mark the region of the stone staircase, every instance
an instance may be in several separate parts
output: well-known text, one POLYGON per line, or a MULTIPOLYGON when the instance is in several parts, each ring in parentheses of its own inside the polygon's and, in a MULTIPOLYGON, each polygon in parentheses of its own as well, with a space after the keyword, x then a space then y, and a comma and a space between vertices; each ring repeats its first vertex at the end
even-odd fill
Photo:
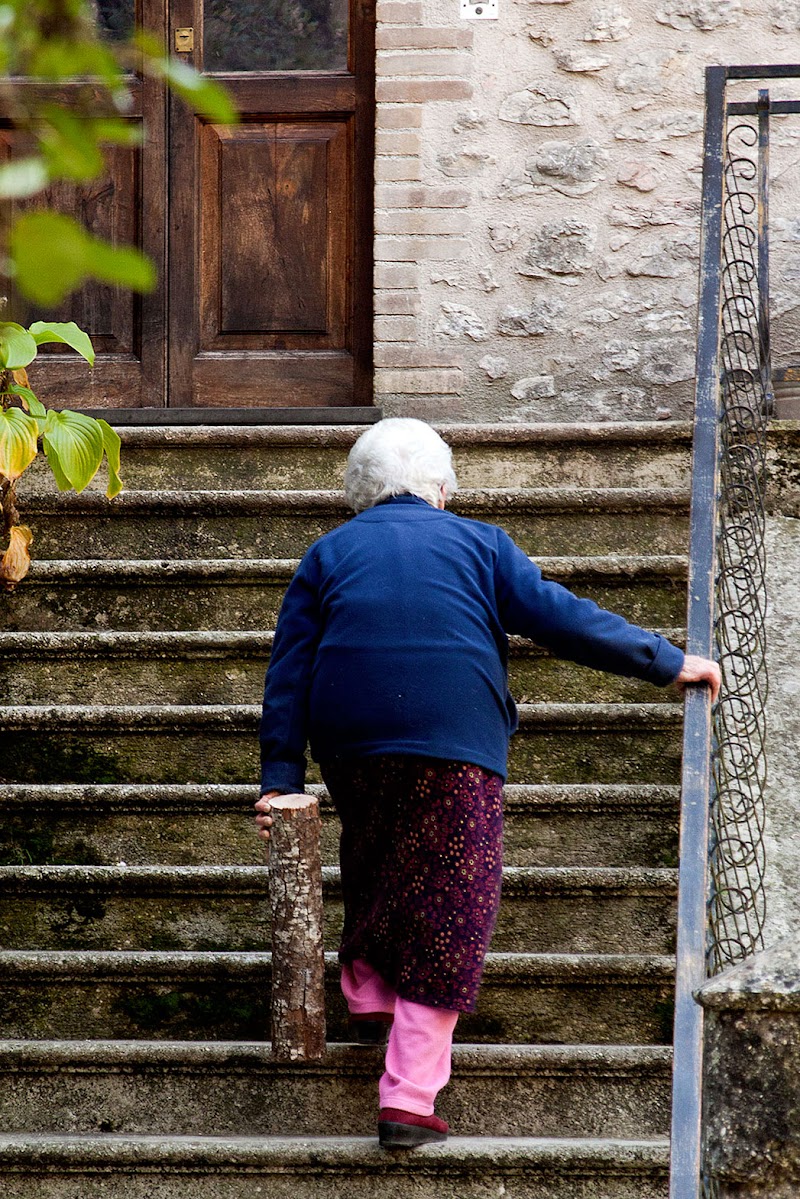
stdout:
MULTIPOLYGON (((273 1064, 268 1046, 269 936, 264 855, 251 818, 257 792, 257 725, 263 674, 282 592, 305 545, 346 516, 338 491, 347 450, 358 428, 227 427, 124 430, 125 493, 111 506, 98 491, 58 497, 39 471, 21 496, 36 559, 29 581, 0 602, 0 841, 0 1186, 8 1199, 232 1199, 361 1196, 470 1199, 652 1199, 666 1195, 681 708, 676 695, 561 663, 519 640, 511 646, 512 689, 520 700, 521 726, 510 755, 503 904, 477 1013, 458 1022, 453 1079, 439 1102, 455 1133, 447 1144, 400 1155, 378 1150, 375 1127, 380 1050, 348 1044, 335 962, 340 897, 334 816, 323 799, 330 1050, 321 1066, 273 1064)), ((449 427, 461 487, 454 510, 503 524, 549 575, 642 623, 681 638, 685 606, 689 428, 668 424, 449 427)))

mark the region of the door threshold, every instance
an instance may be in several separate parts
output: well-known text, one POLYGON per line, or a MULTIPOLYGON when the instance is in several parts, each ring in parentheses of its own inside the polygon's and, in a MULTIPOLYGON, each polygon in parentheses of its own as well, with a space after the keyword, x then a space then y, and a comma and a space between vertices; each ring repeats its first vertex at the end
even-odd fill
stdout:
POLYGON ((119 408, 89 409, 76 409, 87 415, 105 420, 112 426, 201 426, 326 425, 367 425, 379 421, 383 415, 381 408, 369 407, 243 408, 152 408, 127 409, 119 408))

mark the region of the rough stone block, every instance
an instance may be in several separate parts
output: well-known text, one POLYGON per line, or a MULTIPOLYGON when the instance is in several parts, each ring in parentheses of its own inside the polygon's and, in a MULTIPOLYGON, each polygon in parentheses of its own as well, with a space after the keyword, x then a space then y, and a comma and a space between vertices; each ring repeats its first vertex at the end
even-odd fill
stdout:
POLYGON ((532 83, 523 90, 509 94, 501 105, 498 114, 500 120, 513 123, 546 127, 578 125, 580 121, 578 106, 574 94, 554 84, 532 83))
POLYGON ((566 220, 549 223, 542 226, 517 269, 521 275, 536 277, 545 277, 549 274, 560 275, 578 275, 587 271, 591 265, 596 238, 596 227, 576 220, 566 220))
POLYGON ((474 310, 462 306, 450 304, 441 304, 440 309, 440 317, 435 329, 436 333, 455 338, 465 336, 474 341, 485 341, 488 337, 488 332, 485 324, 474 310))
POLYGON ((506 336, 521 337, 538 336, 557 329, 557 320, 565 311, 565 305, 557 299, 541 299, 533 303, 527 308, 507 307, 501 314, 498 324, 498 332, 506 336))

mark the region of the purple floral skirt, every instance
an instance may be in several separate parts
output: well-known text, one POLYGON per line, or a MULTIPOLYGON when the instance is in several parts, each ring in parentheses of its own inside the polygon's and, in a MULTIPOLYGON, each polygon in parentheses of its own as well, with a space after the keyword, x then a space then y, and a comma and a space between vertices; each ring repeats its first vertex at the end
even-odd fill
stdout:
POLYGON ((345 918, 339 957, 343 963, 362 958, 372 965, 402 998, 429 1006, 465 1012, 474 1011, 486 954, 497 918, 502 878, 502 778, 473 764, 392 754, 322 763, 322 774, 342 824, 340 855, 345 918))

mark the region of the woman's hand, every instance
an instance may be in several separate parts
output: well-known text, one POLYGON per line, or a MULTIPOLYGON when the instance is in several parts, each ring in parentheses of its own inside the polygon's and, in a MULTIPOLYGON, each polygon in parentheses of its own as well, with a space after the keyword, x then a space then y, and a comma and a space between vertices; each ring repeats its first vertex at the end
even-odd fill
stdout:
POLYGON ((721 685, 721 673, 718 664, 711 660, 692 655, 686 655, 683 667, 675 680, 676 685, 682 692, 687 684, 701 683, 705 682, 710 686, 712 703, 717 701, 721 685))
POLYGON ((270 801, 278 796, 281 793, 277 791, 270 791, 261 796, 254 806, 257 813, 255 819, 256 824, 259 830, 258 834, 261 839, 268 841, 270 837, 270 828, 273 822, 271 811, 272 806, 270 801))

